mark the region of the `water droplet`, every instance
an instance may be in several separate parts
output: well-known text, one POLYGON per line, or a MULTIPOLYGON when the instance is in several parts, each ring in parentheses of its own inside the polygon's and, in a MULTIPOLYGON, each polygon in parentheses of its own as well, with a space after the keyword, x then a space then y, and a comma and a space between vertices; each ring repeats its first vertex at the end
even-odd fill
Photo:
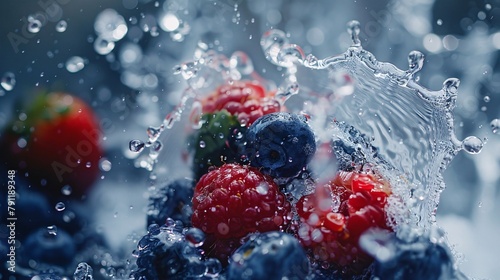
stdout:
POLYGON ((354 20, 351 21, 347 23, 347 31, 351 37, 352 43, 353 41, 353 46, 360 46, 361 44, 359 37, 360 29, 360 24, 358 21, 354 20))
POLYGON ((78 56, 72 56, 74 57, 70 57, 66 62, 65 66, 67 71, 71 73, 75 73, 81 70, 85 67, 85 63, 84 59, 78 56))
POLYGON ((0 83, 1 86, 7 91, 11 91, 14 87, 16 83, 16 79, 14 73, 10 72, 6 72, 2 77, 0 83))
POLYGON ((47 226, 47 232, 49 235, 50 236, 56 236, 57 234, 57 227, 54 225, 50 225, 52 226, 47 226))
POLYGON ((92 280, 93 278, 93 270, 91 266, 84 262, 80 263, 79 263, 73 275, 74 280, 92 280))
POLYGON ((65 204, 63 202, 59 202, 57 203, 56 203, 55 207, 56 211, 60 211, 58 212, 65 210, 65 204))
POLYGON ((72 189, 70 185, 66 185, 61 188, 61 193, 64 195, 68 196, 72 193, 72 189))
POLYGON ((145 147, 145 143, 143 141, 139 140, 131 140, 129 143, 129 147, 130 151, 135 152, 141 152, 144 148, 145 147))
POLYGON ((493 133, 496 134, 500 131, 500 119, 493 119, 490 123, 491 128, 493 133))
POLYGON ((36 19, 32 18, 28 23, 27 30, 32 33, 37 33, 41 30, 42 24, 38 19, 36 19))
POLYGON ((275 65, 279 65, 278 56, 279 52, 280 52, 284 45, 288 44, 288 39, 286 38, 286 34, 282 31, 277 29, 273 29, 264 33, 261 39, 260 44, 265 54, 267 60, 275 64, 275 65))
POLYGON ((190 242, 188 243, 194 247, 199 247, 203 245, 205 239, 205 235, 204 232, 197 228, 189 228, 185 234, 186 241, 190 242))
POLYGON ((160 142, 162 141, 157 140, 152 144, 151 149, 151 151, 156 152, 154 153, 158 153, 162 150, 163 146, 164 145, 160 142))
POLYGON ((263 182, 259 184, 256 189, 257 193, 258 193, 262 195, 267 195, 267 194, 269 190, 269 185, 266 183, 263 182))
POLYGON ((467 152, 471 154, 476 154, 480 153, 482 149, 484 144, 482 140, 477 137, 473 136, 468 136, 470 137, 465 138, 462 142, 463 149, 467 152))
POLYGON ((100 161, 99 165, 101 170, 106 172, 110 171, 112 167, 112 163, 108 160, 104 158, 103 157, 100 161))
POLYGON ((411 73, 412 74, 413 74, 421 70, 423 66, 424 62, 424 58, 425 58, 423 53, 419 51, 413 50, 415 51, 411 51, 408 56, 409 69, 411 73))
POLYGON ((237 70, 237 71, 243 75, 250 75, 254 70, 253 64, 250 58, 244 52, 238 51, 233 53, 230 59, 230 67, 237 70))
POLYGON ((102 55, 106 55, 110 53, 114 48, 115 47, 115 43, 112 41, 107 40, 101 37, 98 37, 94 42, 94 49, 98 54, 102 55))
POLYGON ((205 148, 206 147, 206 143, 204 141, 200 141, 199 143, 199 147, 201 148, 205 148))
POLYGON ((115 42, 120 40, 127 34, 128 30, 126 23, 123 17, 114 10, 112 9, 104 9, 96 18, 94 24, 94 28, 99 37, 107 41, 115 42))
POLYGON ((85 166, 87 167, 85 168, 90 168, 92 166, 91 162, 87 162, 85 166))
POLYGON ((490 97, 488 96, 484 96, 483 100, 485 100, 483 101, 487 103, 490 102, 490 97))
POLYGON ((167 32, 171 32, 176 30, 179 28, 180 24, 180 22, 176 15, 175 15, 172 13, 167 13, 163 15, 159 21, 160 28, 165 31, 167 32))
POLYGON ((67 22, 65 20, 61 20, 58 22, 57 23, 55 28, 57 32, 65 32, 67 28, 67 22))
POLYGON ((443 24, 443 20, 442 19, 438 19, 436 23, 437 23, 437 25, 441 26, 443 24))
POLYGON ((148 127, 146 132, 148 136, 149 140, 149 141, 153 142, 157 140, 163 130, 163 125, 158 128, 157 128, 150 126, 148 127))

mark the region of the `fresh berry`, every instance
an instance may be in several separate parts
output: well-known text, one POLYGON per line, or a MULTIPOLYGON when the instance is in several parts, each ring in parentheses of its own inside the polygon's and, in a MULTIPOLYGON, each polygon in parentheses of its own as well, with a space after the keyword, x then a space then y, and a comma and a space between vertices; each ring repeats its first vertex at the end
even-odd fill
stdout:
POLYGON ((22 117, 13 121, 2 135, 2 147, 5 147, 4 158, 10 168, 18 170, 23 173, 27 172, 33 184, 54 194, 60 195, 62 186, 69 185, 73 190, 72 194, 76 196, 87 193, 99 174, 99 160, 102 155, 99 139, 100 132, 94 115, 90 107, 77 97, 63 93, 52 93, 48 94, 40 94, 28 110, 23 112, 22 117))
POLYGON ((194 133, 189 141, 191 150, 194 150, 193 161, 193 167, 196 178, 199 178, 208 171, 209 167, 214 166, 220 166, 225 163, 232 163, 239 162, 240 158, 238 151, 238 143, 242 141, 246 128, 241 126, 236 117, 224 110, 217 112, 203 115, 201 128, 194 133))
POLYGON ((148 225, 155 224, 164 224, 167 218, 170 218, 181 221, 185 225, 189 226, 191 222, 190 219, 192 213, 191 202, 194 190, 194 184, 192 180, 184 179, 178 179, 162 187, 158 190, 150 197, 149 202, 147 221, 148 225))
POLYGON ((207 234, 206 246, 208 246, 207 253, 216 256, 223 262, 227 261, 229 254, 240 245, 238 240, 250 233, 280 230, 288 226, 290 206, 272 178, 259 172, 256 168, 234 164, 226 164, 221 167, 211 171, 203 176, 196 185, 193 200, 193 207, 192 224, 207 234))
POLYGON ((450 251, 446 245, 441 241, 431 241, 429 237, 422 236, 410 242, 404 241, 396 238, 394 234, 384 231, 376 231, 374 230, 362 236, 360 242, 363 247, 370 254, 375 258, 373 273, 374 276, 380 279, 410 280, 425 279, 466 279, 456 276, 461 273, 453 270, 454 262, 450 251))
POLYGON ((282 232, 273 231, 273 232, 262 233, 256 236, 252 236, 244 245, 237 249, 230 259, 228 270, 228 280, 245 279, 249 280, 266 279, 293 279, 297 280, 301 279, 305 279, 309 272, 309 261, 306 254, 297 239, 290 235, 282 232))
POLYGON ((285 112, 281 112, 265 115, 252 124, 248 130, 246 136, 246 141, 245 154, 251 165, 257 167, 261 168, 262 172, 277 178, 287 178, 294 177, 305 168, 312 158, 316 150, 315 137, 304 116, 285 112))
POLYGON ((202 259, 202 252, 198 247, 202 245, 204 240, 197 240, 193 242, 193 239, 182 234, 182 229, 177 226, 173 220, 168 219, 166 224, 160 228, 156 223, 150 226, 146 235, 138 242, 137 249, 134 253, 137 257, 137 269, 131 273, 131 279, 146 280, 183 279, 198 279, 205 276, 214 278, 221 272, 222 267, 219 261, 215 259, 202 259))
POLYGON ((76 252, 75 244, 71 236, 63 230, 57 229, 40 228, 27 237, 22 247, 24 254, 23 260, 27 261, 29 260, 33 260, 37 262, 55 265, 60 265, 62 266, 70 264, 73 260, 76 252))
POLYGON ((315 260, 321 263, 331 263, 342 268, 347 273, 359 274, 372 262, 371 258, 362 251, 358 243, 360 235, 370 228, 390 229, 386 223, 384 208, 387 198, 390 193, 390 188, 382 179, 370 174, 340 171, 334 180, 324 185, 319 185, 313 194, 307 195, 301 198, 296 205, 297 211, 300 218, 300 225, 298 229, 298 236, 302 244, 310 249, 315 260))
POLYGON ((211 114, 220 111, 224 110, 237 117, 238 122, 244 126, 249 126, 260 117, 267 114, 280 111, 280 104, 274 99, 273 99, 271 94, 266 93, 264 88, 257 81, 235 81, 231 84, 227 84, 220 86, 217 90, 207 97, 202 100, 202 112, 211 114))

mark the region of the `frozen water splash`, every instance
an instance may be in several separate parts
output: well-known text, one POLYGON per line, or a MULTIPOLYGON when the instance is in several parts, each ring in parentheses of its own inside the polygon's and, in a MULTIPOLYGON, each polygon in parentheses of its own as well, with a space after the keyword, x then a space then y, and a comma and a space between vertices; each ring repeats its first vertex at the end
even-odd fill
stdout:
POLYGON ((363 49, 358 36, 360 27, 359 22, 350 21, 347 28, 352 40, 352 45, 341 55, 319 59, 312 55, 305 55, 300 47, 289 43, 286 34, 279 30, 268 31, 262 36, 261 45, 267 59, 275 65, 286 68, 286 74, 278 95, 283 98, 283 102, 300 91, 299 100, 308 100, 297 105, 287 103, 287 107, 300 106, 309 114, 307 106, 314 109, 311 120, 312 126, 317 126, 315 131, 324 131, 317 138, 331 141, 331 135, 357 147, 361 144, 353 140, 345 124, 337 122, 331 127, 331 120, 344 121, 357 129, 361 134, 372 136, 362 141, 367 143, 363 160, 375 165, 383 160, 383 170, 379 170, 390 179, 395 196, 403 199, 389 200, 389 212, 396 225, 410 224, 410 232, 398 226, 398 234, 411 236, 414 229, 419 228, 428 231, 433 222, 440 195, 445 186, 443 181, 442 174, 454 156, 462 149, 469 153, 475 154, 480 152, 484 142, 473 135, 462 141, 458 140, 454 133, 453 110, 455 106, 460 80, 453 78, 445 80, 441 89, 436 91, 427 89, 418 84, 416 74, 423 68, 424 56, 420 51, 411 51, 408 56, 408 70, 401 70, 392 64, 378 61, 371 53, 363 49), (371 146, 377 147, 377 151, 370 151, 371 146), (295 90, 288 90, 292 86, 295 90))

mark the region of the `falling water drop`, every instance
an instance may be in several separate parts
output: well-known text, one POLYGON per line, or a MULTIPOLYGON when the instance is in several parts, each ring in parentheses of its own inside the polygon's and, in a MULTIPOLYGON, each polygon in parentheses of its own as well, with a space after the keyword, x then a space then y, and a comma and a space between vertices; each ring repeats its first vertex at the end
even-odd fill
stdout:
POLYGON ((68 196, 72 193, 72 189, 70 185, 66 185, 61 188, 61 193, 64 195, 68 196))
POLYGON ((61 212, 61 211, 65 210, 65 204, 63 202, 59 202, 57 203, 56 203, 55 207, 56 211, 61 212))
POLYGON ((500 119, 493 119, 490 123, 491 128, 493 133, 496 134, 500 131, 500 119))
POLYGON ((347 30, 350 36, 353 43, 353 46, 361 46, 361 43, 359 38, 360 28, 360 24, 357 20, 353 20, 347 23, 347 30))
POLYGON ((31 33, 37 33, 41 30, 42 24, 38 19, 31 18, 28 23, 27 30, 31 33))
POLYGON ((71 73, 75 73, 81 70, 85 67, 85 62, 82 57, 76 56, 72 56, 74 57, 70 57, 66 62, 65 66, 67 71, 71 73))
POLYGON ((67 27, 67 22, 64 20, 62 20, 57 23, 55 28, 57 32, 61 32, 61 33, 66 31, 67 27))
POLYGON ((129 147, 130 151, 135 152, 140 152, 144 149, 145 145, 145 143, 143 141, 139 140, 131 140, 129 143, 129 147))
POLYGON ((6 72, 2 77, 0 83, 1 86, 7 91, 11 91, 14 87, 16 83, 16 79, 14 73, 10 72, 6 72))
POLYGON ((480 153, 482 149, 484 144, 482 140, 475 136, 470 136, 466 138, 462 141, 462 143, 463 149, 467 152, 471 154, 476 154, 480 153))
POLYGON ((51 236, 56 236, 57 234, 57 227, 54 225, 50 225, 52 226, 47 226, 47 233, 51 236))
POLYGON ((94 49, 98 54, 102 55, 106 55, 110 53, 114 48, 115 47, 115 43, 112 41, 110 41, 102 37, 98 37, 94 42, 94 49))

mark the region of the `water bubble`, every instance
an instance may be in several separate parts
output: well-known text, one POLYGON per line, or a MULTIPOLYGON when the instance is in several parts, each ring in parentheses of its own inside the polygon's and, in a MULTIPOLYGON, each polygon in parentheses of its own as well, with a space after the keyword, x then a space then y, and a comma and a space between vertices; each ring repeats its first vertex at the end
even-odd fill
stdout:
POLYGON ((84 262, 80 263, 79 263, 73 275, 74 280, 92 280, 93 278, 93 270, 91 266, 84 262))
POLYGON ((101 37, 98 37, 94 42, 94 49, 98 54, 102 55, 106 55, 110 53, 114 48, 115 47, 115 43, 112 41, 110 41, 101 37))
POLYGON ((491 100, 489 96, 484 96, 483 100, 485 100, 483 101, 487 103, 490 102, 490 100, 491 100))
POLYGON ((197 228, 191 228, 185 233, 185 237, 186 239, 189 243, 191 245, 194 247, 199 247, 203 245, 205 239, 205 235, 204 232, 197 228))
POLYGON ((493 133, 497 134, 500 130, 500 119, 493 119, 490 123, 491 128, 493 133))
POLYGON ((64 20, 62 20, 58 22, 57 23, 55 28, 57 32, 65 32, 67 28, 67 22, 64 20))
POLYGON ((174 31, 178 29, 180 25, 180 22, 176 15, 175 15, 172 13, 167 13, 162 16, 161 17, 159 21, 159 25, 161 29, 167 32, 170 32, 174 31))
POLYGON ((84 59, 78 56, 72 56, 74 57, 70 57, 66 62, 65 66, 67 71, 71 73, 75 73, 81 70, 85 67, 85 63, 84 59))
POLYGON ((71 194, 72 193, 72 189, 70 185, 66 185, 61 188, 61 192, 62 194, 67 196, 71 194))
POLYGON ((57 227, 54 225, 50 225, 52 226, 47 226, 47 232, 49 235, 50 236, 56 236, 57 234, 57 227))
POLYGON ((199 147, 201 148, 205 148, 206 147, 206 143, 204 141, 200 141, 199 143, 199 147))
POLYGON ((56 203, 55 207, 56 211, 60 211, 58 212, 65 210, 65 204, 63 202, 59 202, 57 203, 56 203))
POLYGON ((482 149, 484 144, 482 140, 475 136, 470 136, 466 138, 462 141, 462 143, 463 149, 467 152, 471 154, 476 154, 480 153, 482 149))
POLYGON ((112 9, 104 9, 97 17, 94 23, 94 28, 96 32, 99 36, 105 40, 114 42, 122 39, 126 34, 128 30, 126 23, 123 17, 114 10, 112 9))
POLYGON ((41 29, 42 25, 41 21, 37 19, 31 18, 28 23, 27 30, 31 33, 38 33, 41 29))
POLYGON ((6 72, 2 77, 0 83, 1 86, 7 91, 11 91, 14 87, 16 84, 16 79, 14 73, 10 72, 6 72))
POLYGON ((442 19, 438 19, 436 23, 437 23, 437 25, 441 26, 443 24, 443 20, 442 19))
POLYGON ((145 147, 145 143, 143 141, 139 140, 131 140, 129 143, 129 147, 130 151, 135 152, 141 152, 144 148, 145 147))
POLYGON ((353 46, 360 46, 361 44, 359 37, 360 29, 360 24, 357 20, 353 20, 347 23, 347 30, 350 36, 353 43, 353 46))
POLYGON ((99 166, 101 170, 106 172, 110 171, 112 167, 112 163, 108 160, 104 158, 103 157, 100 161, 99 166))

